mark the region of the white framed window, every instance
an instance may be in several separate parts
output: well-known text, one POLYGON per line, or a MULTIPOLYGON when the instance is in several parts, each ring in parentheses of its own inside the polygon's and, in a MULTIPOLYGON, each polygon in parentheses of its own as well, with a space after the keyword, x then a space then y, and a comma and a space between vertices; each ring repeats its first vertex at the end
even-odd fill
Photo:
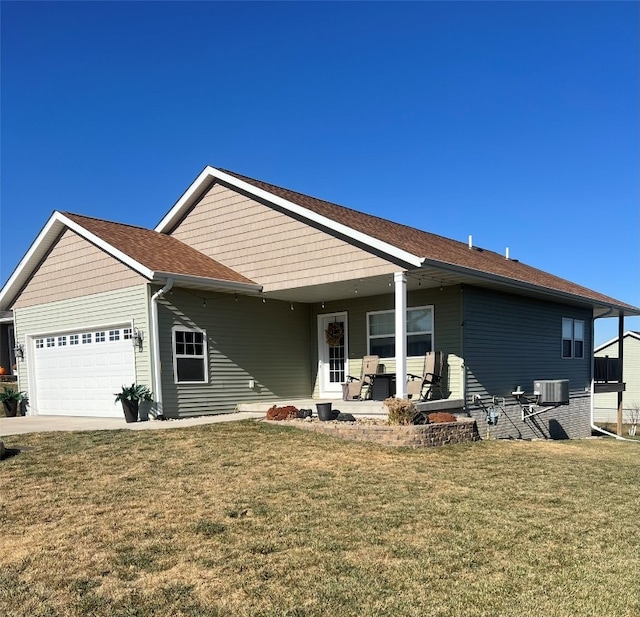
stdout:
POLYGON ((174 369, 174 382, 179 383, 206 383, 208 379, 208 368, 207 355, 206 332, 199 330, 186 328, 181 326, 175 326, 172 330, 172 338, 174 369))
POLYGON ((46 347, 48 348, 55 347, 55 338, 53 337, 47 337, 46 342, 46 347))
POLYGON ((59 336, 58 339, 58 347, 65 346, 67 345, 67 337, 65 336, 59 336))
POLYGON ((570 318, 562 318, 562 358, 569 359, 580 359, 584 358, 584 321, 570 318))
POLYGON ((123 331, 123 339, 126 340, 131 340, 132 338, 132 328, 124 328, 123 331))
POLYGON ((82 336, 82 344, 88 344, 92 343, 92 333, 83 333, 82 336))
MULTIPOLYGON (((413 357, 422 356, 433 349, 433 306, 407 308, 407 357, 413 357)), ((368 351, 369 355, 377 355, 383 358, 391 358, 395 356, 395 311, 379 311, 367 313, 368 351)))
POLYGON ((118 330, 110 330, 109 333, 109 341, 116 341, 120 340, 120 331, 118 330))
POLYGON ((69 336, 69 345, 78 345, 79 343, 79 336, 78 334, 74 334, 69 336))
POLYGON ((106 338, 106 334, 105 330, 100 332, 96 332, 95 335, 95 339, 94 339, 96 343, 105 342, 106 338))
POLYGON ((35 339, 35 345, 36 349, 39 349, 44 348, 44 339, 40 338, 39 339, 35 339))

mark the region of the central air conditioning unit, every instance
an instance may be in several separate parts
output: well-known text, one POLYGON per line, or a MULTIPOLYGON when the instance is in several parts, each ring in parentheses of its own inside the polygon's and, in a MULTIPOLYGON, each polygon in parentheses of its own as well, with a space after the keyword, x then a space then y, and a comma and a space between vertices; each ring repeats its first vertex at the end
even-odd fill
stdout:
POLYGON ((533 386, 533 393, 537 398, 537 405, 556 405, 569 403, 569 380, 535 380, 533 386))

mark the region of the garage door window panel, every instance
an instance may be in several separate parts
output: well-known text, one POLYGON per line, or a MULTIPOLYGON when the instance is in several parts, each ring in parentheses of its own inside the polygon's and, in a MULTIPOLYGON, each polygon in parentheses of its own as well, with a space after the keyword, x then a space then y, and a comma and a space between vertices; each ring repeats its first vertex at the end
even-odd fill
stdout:
POLYGON ((206 340, 206 333, 203 331, 181 328, 174 328, 172 337, 173 345, 174 367, 174 381, 177 383, 206 383, 208 379, 208 374, 206 340))

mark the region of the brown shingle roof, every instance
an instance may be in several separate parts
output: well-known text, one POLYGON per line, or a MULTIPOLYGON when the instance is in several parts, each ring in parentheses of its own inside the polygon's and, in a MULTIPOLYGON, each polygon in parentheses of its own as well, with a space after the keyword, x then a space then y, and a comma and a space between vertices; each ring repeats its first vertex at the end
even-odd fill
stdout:
POLYGON ((251 280, 207 256, 177 239, 167 235, 139 227, 112 222, 76 214, 64 212, 65 216, 145 267, 153 271, 180 275, 200 277, 237 283, 254 284, 251 280))
POLYGON ((482 273, 497 276, 559 292, 571 294, 602 303, 631 308, 635 307, 595 291, 517 261, 511 260, 495 252, 479 248, 470 249, 467 244, 361 212, 261 181, 244 176, 228 170, 220 170, 256 187, 271 193, 314 212, 329 219, 427 260, 469 269, 482 273))

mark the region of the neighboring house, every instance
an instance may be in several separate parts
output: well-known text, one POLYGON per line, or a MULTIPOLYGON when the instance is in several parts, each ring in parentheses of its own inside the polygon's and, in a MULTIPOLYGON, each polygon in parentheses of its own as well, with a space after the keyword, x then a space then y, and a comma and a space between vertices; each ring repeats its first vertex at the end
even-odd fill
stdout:
MULTIPOLYGON (((626 387, 622 394, 623 422, 629 422, 633 408, 636 414, 640 414, 640 332, 628 331, 623 334, 623 379, 626 387)), ((604 381, 615 382, 619 381, 619 338, 617 337, 595 348, 595 379, 604 381)), ((594 418, 597 423, 617 423, 618 395, 614 392, 603 392, 595 394, 594 401, 594 418)))
MULTIPOLYGON (((530 437, 589 436, 593 320, 601 315, 640 315, 640 309, 487 250, 422 231, 223 170, 206 167, 153 231, 56 210, 0 293, 0 309, 13 309, 17 342, 25 347, 25 359, 18 364, 20 387, 29 391, 32 414, 121 415, 112 398, 122 383, 140 382, 152 386, 159 410, 169 417, 232 412, 239 403, 314 397, 340 398, 346 375, 359 375, 363 355, 378 354, 388 373, 420 372, 425 351, 440 350, 446 355, 445 393, 484 425, 487 416, 475 397, 487 405, 496 396, 506 411, 492 430, 492 436, 530 437), (534 380, 568 380, 567 404, 530 407, 523 421, 523 410, 511 393, 518 385, 531 396, 534 380), (340 345, 329 346, 324 333, 336 321, 345 332, 340 345)), ((405 379, 397 378, 397 396, 404 396, 405 379)))
POLYGON ((15 362, 13 314, 12 311, 0 311, 0 367, 4 368, 6 372, 4 377, 1 381, 10 379, 6 376, 11 376, 13 379, 15 362))

